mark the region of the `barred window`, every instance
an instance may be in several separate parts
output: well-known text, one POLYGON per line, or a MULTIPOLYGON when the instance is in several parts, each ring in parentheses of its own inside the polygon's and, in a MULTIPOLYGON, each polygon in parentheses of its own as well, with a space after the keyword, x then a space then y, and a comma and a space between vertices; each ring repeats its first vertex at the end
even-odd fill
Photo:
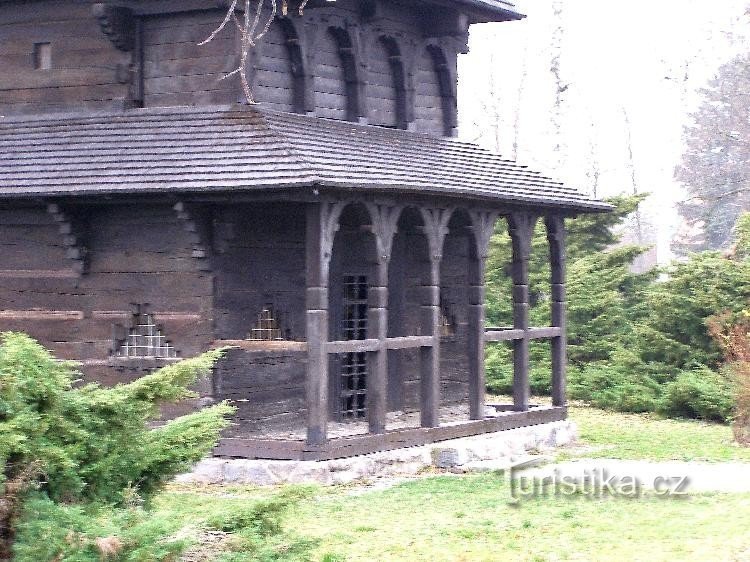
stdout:
POLYGON ((251 330, 247 339, 261 341, 282 340, 283 338, 279 320, 272 305, 266 305, 259 314, 255 325, 251 330))
POLYGON ((169 341, 157 325, 153 315, 148 313, 139 313, 134 315, 132 326, 129 330, 124 340, 120 341, 115 353, 116 357, 134 358, 138 357, 147 358, 177 358, 177 352, 173 344, 169 341))

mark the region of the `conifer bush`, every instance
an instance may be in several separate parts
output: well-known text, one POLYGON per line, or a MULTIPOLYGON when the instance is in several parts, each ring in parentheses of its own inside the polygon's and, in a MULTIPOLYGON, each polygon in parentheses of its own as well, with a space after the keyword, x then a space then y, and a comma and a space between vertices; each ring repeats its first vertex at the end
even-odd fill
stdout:
MULTIPOLYGON (((177 474, 188 469, 211 450, 234 409, 222 403, 176 419, 154 429, 148 424, 157 418, 160 404, 194 397, 189 388, 198 378, 207 375, 223 351, 217 350, 164 367, 132 383, 103 388, 95 384, 73 387, 78 374, 72 363, 58 360, 28 335, 4 332, 0 337, 0 464, 0 559, 9 557, 19 521, 28 529, 34 520, 29 509, 48 514, 66 506, 77 506, 84 512, 101 510, 101 506, 122 507, 137 496, 148 506, 149 499, 177 474)), ((80 544, 93 544, 84 531, 65 527, 70 517, 59 516, 60 529, 49 528, 48 536, 83 533, 81 540, 56 542, 60 555, 80 544)), ((25 533, 17 544, 21 554, 25 547, 25 533)))

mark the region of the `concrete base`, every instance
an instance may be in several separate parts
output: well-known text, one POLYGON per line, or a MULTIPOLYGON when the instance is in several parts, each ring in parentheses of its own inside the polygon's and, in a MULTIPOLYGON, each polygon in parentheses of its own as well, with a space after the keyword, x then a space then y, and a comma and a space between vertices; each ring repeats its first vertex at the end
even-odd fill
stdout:
POLYGON ((325 485, 344 484, 360 480, 388 477, 413 475, 431 467, 464 472, 503 469, 532 453, 539 453, 572 443, 577 438, 577 427, 572 421, 561 421, 440 442, 436 444, 400 449, 329 461, 287 461, 208 458, 198 463, 192 472, 177 477, 177 483, 206 484, 231 484, 272 485, 291 483, 315 483, 325 485))

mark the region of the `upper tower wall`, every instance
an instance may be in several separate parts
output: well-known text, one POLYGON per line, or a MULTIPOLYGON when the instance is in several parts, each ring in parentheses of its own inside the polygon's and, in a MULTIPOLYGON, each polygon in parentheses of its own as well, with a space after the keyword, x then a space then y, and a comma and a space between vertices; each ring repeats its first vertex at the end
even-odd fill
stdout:
MULTIPOLYGON (((234 25, 229 25, 207 45, 199 45, 220 23, 226 10, 207 0, 128 0, 100 3, 83 0, 0 1, 0 115, 181 105, 212 105, 244 101, 238 78, 220 79, 239 65, 240 36, 234 25)), ((456 126, 456 56, 467 49, 468 26, 475 21, 518 19, 510 4, 501 0, 337 0, 333 2, 311 0, 301 18, 297 16, 293 1, 290 16, 276 18, 265 37, 259 41, 248 62, 248 78, 256 100, 274 109, 442 135, 454 135, 456 126)))

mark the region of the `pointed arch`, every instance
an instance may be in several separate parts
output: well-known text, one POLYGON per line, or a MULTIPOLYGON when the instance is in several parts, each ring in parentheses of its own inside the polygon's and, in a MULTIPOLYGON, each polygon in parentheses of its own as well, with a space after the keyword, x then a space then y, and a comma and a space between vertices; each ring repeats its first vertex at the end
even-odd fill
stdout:
POLYGON ((379 35, 373 45, 370 56, 368 88, 369 104, 369 120, 371 124, 387 126, 402 129, 406 129, 408 125, 406 80, 405 68, 400 46, 394 37, 386 35, 379 35))
POLYGON ((342 27, 330 26, 325 32, 316 46, 317 68, 315 84, 315 104, 316 112, 319 116, 356 121, 362 116, 360 88, 361 84, 353 40, 348 31, 342 27))
POLYGON ((305 59, 297 30, 290 18, 276 18, 261 46, 255 74, 258 101, 280 110, 301 113, 306 112, 307 77, 305 59))
POLYGON ((455 73, 450 64, 443 47, 435 43, 428 43, 417 59, 417 87, 415 99, 415 114, 418 131, 440 134, 446 136, 452 136, 457 125, 457 115, 455 77, 455 73))

